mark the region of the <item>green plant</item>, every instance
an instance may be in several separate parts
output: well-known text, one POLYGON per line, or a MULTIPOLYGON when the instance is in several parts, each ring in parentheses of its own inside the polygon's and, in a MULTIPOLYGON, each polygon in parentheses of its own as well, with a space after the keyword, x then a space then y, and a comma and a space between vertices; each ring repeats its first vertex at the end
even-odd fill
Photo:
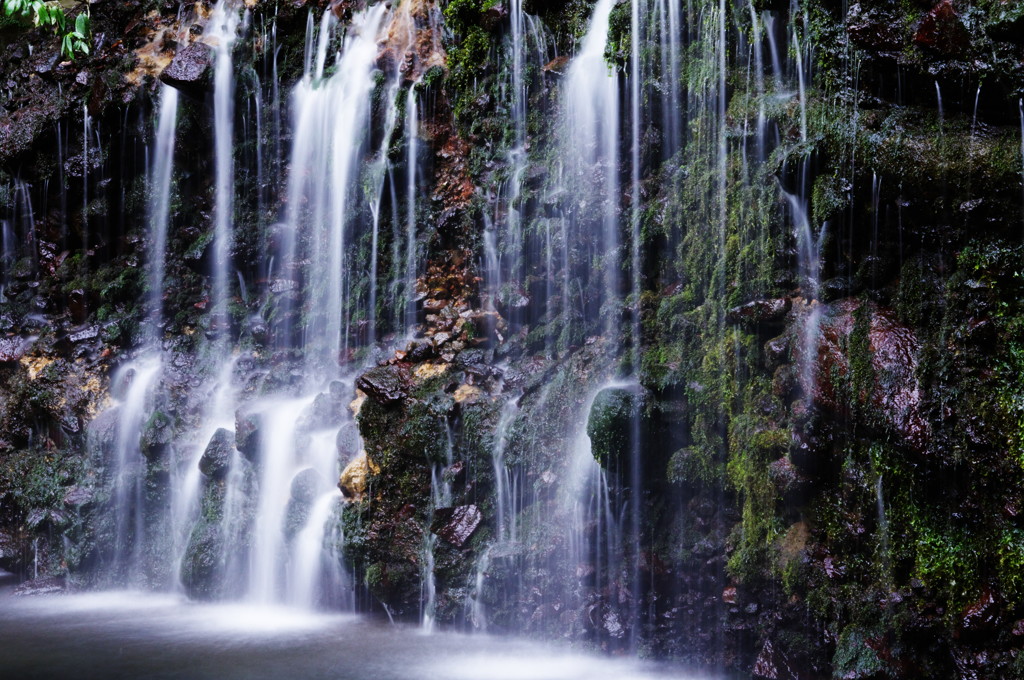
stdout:
POLYGON ((68 59, 74 59, 76 52, 85 55, 89 54, 90 18, 87 9, 76 16, 73 27, 69 27, 67 17, 62 7, 56 2, 43 2, 43 0, 4 0, 3 14, 5 18, 17 21, 26 21, 30 19, 33 25, 39 27, 51 27, 61 39, 61 54, 68 59))

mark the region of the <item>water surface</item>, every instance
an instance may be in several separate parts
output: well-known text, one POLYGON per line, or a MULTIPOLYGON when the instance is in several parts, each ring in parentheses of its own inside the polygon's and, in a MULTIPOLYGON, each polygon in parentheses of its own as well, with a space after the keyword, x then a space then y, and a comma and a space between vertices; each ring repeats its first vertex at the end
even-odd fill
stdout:
POLYGON ((696 680, 696 675, 631 659, 601 657, 551 645, 492 636, 446 633, 424 634, 418 629, 352 615, 309 612, 297 609, 236 604, 196 604, 177 597, 133 592, 107 592, 83 594, 24 597, 0 595, 0 679, 100 678, 253 679, 414 680, 652 680, 672 678, 696 680))

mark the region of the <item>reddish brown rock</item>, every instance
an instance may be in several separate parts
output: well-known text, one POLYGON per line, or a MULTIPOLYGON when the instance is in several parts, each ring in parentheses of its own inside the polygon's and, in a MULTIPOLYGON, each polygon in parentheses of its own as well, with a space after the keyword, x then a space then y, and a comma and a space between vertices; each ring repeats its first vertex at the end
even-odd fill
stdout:
POLYGON ((951 0, 943 0, 922 18, 917 27, 914 37, 914 43, 922 47, 932 49, 946 56, 967 56, 962 53, 970 48, 970 36, 960 19, 951 0))

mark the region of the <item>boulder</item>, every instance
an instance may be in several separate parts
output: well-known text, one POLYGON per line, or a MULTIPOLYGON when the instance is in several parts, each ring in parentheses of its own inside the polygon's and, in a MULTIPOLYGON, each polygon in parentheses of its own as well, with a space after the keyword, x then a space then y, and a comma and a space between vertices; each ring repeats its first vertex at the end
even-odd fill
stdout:
POLYGON ((199 469, 205 476, 216 479, 220 479, 227 475, 230 468, 232 452, 234 448, 234 433, 224 428, 219 428, 211 438, 199 462, 199 469))
POLYGON ((140 441, 140 447, 143 454, 151 461, 162 457, 168 449, 173 439, 173 429, 170 419, 162 411, 155 411, 143 426, 140 441))
POLYGON ((337 427, 343 422, 345 415, 345 407, 342 401, 334 398, 329 393, 320 393, 313 402, 302 414, 300 418, 302 423, 300 429, 304 431, 314 431, 337 427))
POLYGON ((408 368, 402 365, 396 364, 392 365, 380 366, 371 369, 358 378, 356 386, 371 398, 384 405, 390 405, 402 401, 408 396, 410 387, 410 374, 408 368))
POLYGON ((290 491, 291 497, 296 502, 308 505, 312 505, 323 489, 325 485, 325 481, 321 475, 314 468, 310 467, 299 471, 292 479, 290 491))
POLYGON ((163 82, 181 91, 188 96, 197 99, 202 99, 209 86, 213 57, 211 49, 203 43, 193 42, 177 52, 171 62, 163 72, 160 77, 163 82))
POLYGON ((919 46, 931 49, 945 56, 968 56, 964 53, 970 48, 970 35, 961 20, 951 0, 942 0, 919 21, 914 37, 914 43, 919 46))
POLYGON ((247 413, 240 409, 235 413, 235 447, 247 460, 254 461, 258 458, 260 449, 261 419, 259 414, 247 413))
POLYGON ((440 508, 435 510, 434 517, 431 527, 431 532, 443 539, 455 547, 462 547, 475 531, 481 522, 482 516, 479 508, 475 505, 464 505, 448 508, 440 508))
POLYGON ((338 486, 346 498, 358 501, 362 500, 365 496, 368 484, 368 478, 371 473, 375 474, 379 472, 379 467, 370 460, 365 451, 363 451, 345 467, 340 477, 338 486))

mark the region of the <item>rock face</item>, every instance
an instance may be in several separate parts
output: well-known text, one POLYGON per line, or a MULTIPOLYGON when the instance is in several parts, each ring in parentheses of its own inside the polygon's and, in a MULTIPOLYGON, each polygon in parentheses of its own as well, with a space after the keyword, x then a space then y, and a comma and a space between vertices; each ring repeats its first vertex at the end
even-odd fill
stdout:
MULTIPOLYGON (((323 4, 246 2, 250 18, 234 50, 236 138, 229 312, 213 320, 215 198, 208 7, 127 2, 91 4, 93 55, 63 60, 51 33, 6 27, 0 52, 0 410, 0 565, 24 579, 33 573, 86 586, 121 579, 115 553, 125 547, 113 517, 119 460, 129 458, 146 537, 141 570, 152 583, 182 582, 193 598, 239 596, 254 524, 258 479, 274 436, 276 401, 309 400, 294 426, 297 457, 315 450, 344 463, 337 559, 369 595, 359 601, 410 621, 421 615, 426 545, 433 549, 437 622, 464 627, 468 611, 486 612, 488 626, 625 653, 633 649, 761 678, 1017 677, 1024 666, 1024 430, 1020 103, 1024 4, 962 0, 756 0, 729 5, 722 46, 716 30, 692 30, 689 18, 717 16, 717 2, 692 0, 679 28, 676 80, 661 11, 644 14, 644 35, 633 36, 628 2, 614 5, 602 60, 627 103, 634 45, 643 56, 636 151, 585 165, 603 191, 586 202, 570 181, 561 121, 593 2, 527 2, 527 46, 520 59, 509 58, 514 5, 476 0, 393 2, 372 58, 377 68, 339 249, 317 240, 310 195, 290 205, 288 148, 298 140, 286 96, 305 68, 304 26, 323 4), (160 324, 150 325, 152 130, 159 81, 182 91, 160 324), (236 410, 234 428, 218 429, 204 449, 196 521, 171 538, 162 521, 179 465, 206 423, 218 371, 226 367, 236 410), (334 299, 346 319, 316 353, 315 302, 329 279, 309 275, 310 254, 340 258, 347 278, 334 299), (142 403, 124 403, 144 372, 134 363, 159 346, 161 378, 142 403), (276 221, 294 207, 296 228, 276 221)), ((307 468, 281 486, 289 546, 330 482, 307 468)), ((342 28, 369 3, 332 3, 342 28)), ((630 131, 633 108, 623 105, 618 125, 630 131)))

